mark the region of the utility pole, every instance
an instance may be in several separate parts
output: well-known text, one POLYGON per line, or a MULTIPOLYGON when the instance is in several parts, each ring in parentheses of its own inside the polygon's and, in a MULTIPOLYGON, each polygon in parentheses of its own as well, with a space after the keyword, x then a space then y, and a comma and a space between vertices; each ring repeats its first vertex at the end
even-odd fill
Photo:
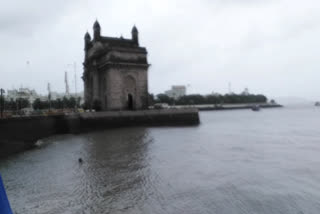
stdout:
POLYGON ((49 110, 51 110, 51 86, 49 82, 47 86, 48 92, 48 98, 49 106, 49 110))
POLYGON ((4 89, 1 88, 0 91, 0 104, 1 118, 3 118, 4 104, 4 99, 3 94, 5 93, 4 89))
POLYGON ((70 93, 68 80, 67 71, 65 71, 65 86, 66 92, 65 92, 67 97, 69 97, 70 93))
POLYGON ((76 66, 76 62, 74 62, 74 74, 75 88, 75 102, 76 100, 75 104, 75 108, 76 110, 78 106, 77 103, 78 98, 77 95, 77 77, 76 66))
POLYGON ((229 82, 228 85, 228 91, 230 95, 232 93, 231 86, 231 82, 229 82))
POLYGON ((77 66, 76 62, 73 63, 74 75, 74 93, 75 91, 74 96, 76 102, 74 106, 75 111, 77 111, 78 105, 78 98, 77 91, 78 93, 77 88, 77 66))
POLYGON ((72 64, 67 64, 67 66, 72 66, 73 64, 74 73, 74 81, 75 93, 74 97, 76 101, 75 104, 74 108, 76 109, 77 107, 77 77, 76 66, 76 62, 72 62, 74 63, 72 64))
POLYGON ((75 85, 75 94, 77 94, 77 75, 76 66, 76 62, 74 62, 74 71, 75 85))

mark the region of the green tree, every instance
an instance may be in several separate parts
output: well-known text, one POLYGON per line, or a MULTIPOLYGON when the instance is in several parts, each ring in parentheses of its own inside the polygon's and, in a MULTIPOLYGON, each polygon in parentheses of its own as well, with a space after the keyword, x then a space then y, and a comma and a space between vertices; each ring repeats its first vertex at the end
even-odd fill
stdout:
POLYGON ((167 103, 171 105, 174 103, 174 99, 169 97, 168 95, 164 94, 158 94, 156 100, 155 99, 156 103, 167 103))
POLYGON ((183 96, 175 100, 171 98, 164 94, 158 94, 156 99, 155 102, 162 103, 167 103, 171 105, 174 103, 178 105, 190 105, 197 104, 195 105, 204 104, 215 104, 213 105, 222 104, 231 104, 252 103, 262 103, 267 102, 267 98, 263 95, 260 94, 256 95, 251 94, 247 95, 241 94, 232 94, 218 95, 220 94, 214 95, 208 95, 204 96, 199 94, 195 94, 183 96))
POLYGON ((50 105, 48 101, 41 101, 38 97, 33 103, 32 105, 35 110, 38 110, 49 109, 50 105))
POLYGON ((5 110, 9 110, 12 111, 17 110, 17 104, 15 100, 11 99, 8 101, 9 100, 5 100, 5 110))
POLYGON ((77 102, 75 97, 70 97, 68 101, 68 108, 75 108, 76 106, 76 104, 77 102))
POLYGON ((21 109, 30 107, 30 103, 28 99, 20 98, 19 97, 16 101, 18 108, 18 110, 22 110, 21 109))
POLYGON ((76 107, 80 107, 81 100, 82 98, 81 97, 77 97, 76 102, 76 107))

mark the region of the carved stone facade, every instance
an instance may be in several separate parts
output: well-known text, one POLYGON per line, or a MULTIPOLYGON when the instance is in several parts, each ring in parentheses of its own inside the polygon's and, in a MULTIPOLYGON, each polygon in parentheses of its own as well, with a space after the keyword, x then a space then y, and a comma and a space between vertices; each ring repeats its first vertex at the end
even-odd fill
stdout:
POLYGON ((108 37, 101 36, 101 31, 100 24, 96 21, 93 27, 94 36, 92 40, 88 31, 85 35, 85 55, 83 79, 84 81, 85 103, 91 107, 95 107, 99 106, 102 110, 132 110, 147 109, 148 105, 148 69, 149 65, 147 59, 147 49, 139 46, 138 29, 134 26, 132 30, 132 39, 125 39, 121 36, 120 38, 108 37))

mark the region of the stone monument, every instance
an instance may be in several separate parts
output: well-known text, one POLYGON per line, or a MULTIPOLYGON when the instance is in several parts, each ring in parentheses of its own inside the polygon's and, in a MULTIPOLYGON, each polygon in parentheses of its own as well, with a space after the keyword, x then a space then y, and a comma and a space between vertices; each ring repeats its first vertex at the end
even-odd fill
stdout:
POLYGON ((84 90, 85 102, 88 107, 106 111, 111 110, 139 110, 148 108, 148 71, 149 65, 147 59, 147 52, 146 48, 139 45, 139 35, 138 30, 135 25, 131 30, 132 38, 127 40, 121 36, 120 38, 101 36, 101 28, 99 22, 95 21, 93 28, 93 39, 87 31, 84 38, 85 42, 85 54, 83 79, 84 81, 84 90))

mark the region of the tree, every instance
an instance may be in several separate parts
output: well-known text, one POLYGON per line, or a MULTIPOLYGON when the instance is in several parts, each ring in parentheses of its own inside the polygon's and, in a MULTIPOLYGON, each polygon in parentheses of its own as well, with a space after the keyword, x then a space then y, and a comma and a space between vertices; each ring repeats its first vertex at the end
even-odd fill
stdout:
POLYGON ((13 111, 17 109, 17 106, 16 101, 15 101, 12 99, 8 100, 10 101, 5 100, 4 106, 5 104, 5 110, 8 110, 13 111))
POLYGON ((55 109, 63 109, 64 105, 63 106, 63 101, 60 99, 55 100, 51 101, 52 107, 55 109))
POLYGON ((181 105, 185 105, 202 104, 206 104, 206 100, 205 97, 199 94, 191 94, 193 95, 188 95, 180 97, 176 102, 176 104, 181 105))
POLYGON ((41 101, 38 97, 33 103, 32 105, 35 110, 39 110, 48 109, 50 105, 48 101, 41 101))
POLYGON ((67 97, 63 97, 62 101, 63 107, 64 108, 69 108, 69 101, 67 97))
POLYGON ((168 95, 164 94, 158 94, 156 99, 156 103, 167 103, 171 105, 174 103, 174 99, 169 97, 168 95))
POLYGON ((215 104, 213 105, 222 104, 232 104, 253 103, 263 103, 267 102, 267 98, 263 95, 243 94, 231 94, 219 95, 221 94, 210 95, 202 96, 204 95, 196 94, 188 95, 180 97, 174 102, 174 99, 164 94, 158 94, 156 99, 155 102, 162 103, 167 103, 171 105, 174 103, 178 105, 191 105, 196 104, 194 105, 205 104, 215 104))
POLYGON ((41 107, 42 105, 41 101, 38 97, 33 103, 33 108, 37 110, 42 109, 41 107))
POLYGON ((77 97, 76 102, 76 107, 80 107, 81 99, 81 97, 77 97))
POLYGON ((20 110, 24 108, 30 107, 30 103, 28 99, 20 98, 19 97, 16 101, 18 108, 18 110, 20 110))
POLYGON ((76 106, 76 104, 77 102, 75 97, 70 97, 68 101, 68 108, 75 108, 76 106))

